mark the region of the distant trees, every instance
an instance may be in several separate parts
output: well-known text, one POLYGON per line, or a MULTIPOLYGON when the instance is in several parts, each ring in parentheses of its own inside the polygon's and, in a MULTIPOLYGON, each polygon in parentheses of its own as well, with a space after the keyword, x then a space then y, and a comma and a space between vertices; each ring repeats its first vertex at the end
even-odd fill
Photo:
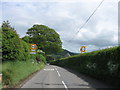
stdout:
POLYGON ((62 49, 62 42, 61 42, 59 34, 53 29, 50 28, 44 25, 32 25, 34 26, 29 29, 28 28, 27 34, 29 35, 22 38, 23 40, 28 42, 29 39, 29 42, 37 44, 38 48, 41 48, 44 52, 48 54, 60 52, 62 49))

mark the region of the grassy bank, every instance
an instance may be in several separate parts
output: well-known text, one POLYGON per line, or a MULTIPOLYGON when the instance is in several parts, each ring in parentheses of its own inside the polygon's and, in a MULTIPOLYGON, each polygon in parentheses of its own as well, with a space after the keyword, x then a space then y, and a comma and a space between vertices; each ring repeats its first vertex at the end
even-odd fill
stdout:
MULTIPOLYGON (((2 65, 0 61, 0 75, 2 72, 2 65)), ((2 82, 0 82, 0 90, 1 90, 2 86, 2 82)))
POLYGON ((2 89, 2 84, 0 82, 0 90, 2 89))
POLYGON ((34 72, 39 70, 43 68, 44 67, 44 63, 38 64, 34 64, 30 61, 16 61, 14 62, 7 62, 3 63, 2 68, 3 77, 3 81, 2 82, 3 86, 8 85, 10 87, 11 87, 19 83, 19 81, 23 80, 25 78, 34 72))
POLYGON ((57 65, 64 67, 70 68, 86 75, 91 76, 95 78, 103 81, 112 85, 119 86, 120 82, 120 53, 119 55, 120 49, 120 45, 119 47, 115 47, 102 50, 98 51, 90 52, 91 53, 86 53, 70 57, 61 59, 53 62, 51 63, 57 65))
POLYGON ((0 61, 0 75, 2 72, 2 63, 0 61))

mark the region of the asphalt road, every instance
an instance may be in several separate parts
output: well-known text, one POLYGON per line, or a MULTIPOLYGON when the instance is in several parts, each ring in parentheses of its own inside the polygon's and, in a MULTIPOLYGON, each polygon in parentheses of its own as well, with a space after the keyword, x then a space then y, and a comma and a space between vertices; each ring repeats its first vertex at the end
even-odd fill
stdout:
POLYGON ((96 80, 82 75, 74 72, 70 70, 62 68, 57 66, 51 65, 47 65, 44 69, 40 71, 33 77, 22 86, 21 88, 62 88, 68 90, 71 88, 91 88, 95 90, 98 90, 96 89, 94 88, 109 88, 111 87, 104 84, 103 83, 96 80))

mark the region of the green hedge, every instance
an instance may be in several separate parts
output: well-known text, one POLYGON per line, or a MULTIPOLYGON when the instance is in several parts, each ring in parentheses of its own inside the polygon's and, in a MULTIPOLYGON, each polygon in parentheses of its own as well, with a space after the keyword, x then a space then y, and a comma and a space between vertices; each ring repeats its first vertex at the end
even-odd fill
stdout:
POLYGON ((119 86, 120 82, 120 53, 119 55, 120 49, 120 45, 119 47, 115 47, 102 50, 98 51, 90 52, 91 53, 86 53, 74 56, 68 58, 64 58, 51 63, 52 64, 58 65, 61 66, 70 68, 75 70, 79 72, 93 77, 98 79, 103 80, 103 81, 113 85, 119 86))

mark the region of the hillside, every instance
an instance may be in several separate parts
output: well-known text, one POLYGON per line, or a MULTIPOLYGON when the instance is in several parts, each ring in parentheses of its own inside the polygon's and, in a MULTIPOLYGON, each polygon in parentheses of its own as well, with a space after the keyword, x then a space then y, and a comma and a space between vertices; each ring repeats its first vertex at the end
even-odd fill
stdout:
POLYGON ((54 58, 57 59, 58 59, 67 57, 75 55, 79 54, 78 53, 74 53, 69 51, 65 49, 62 49, 64 50, 60 53, 50 55, 54 58))
POLYGON ((71 56, 79 54, 80 53, 77 53, 71 52, 65 49, 64 50, 64 51, 60 54, 65 55, 69 53, 70 55, 71 56))

